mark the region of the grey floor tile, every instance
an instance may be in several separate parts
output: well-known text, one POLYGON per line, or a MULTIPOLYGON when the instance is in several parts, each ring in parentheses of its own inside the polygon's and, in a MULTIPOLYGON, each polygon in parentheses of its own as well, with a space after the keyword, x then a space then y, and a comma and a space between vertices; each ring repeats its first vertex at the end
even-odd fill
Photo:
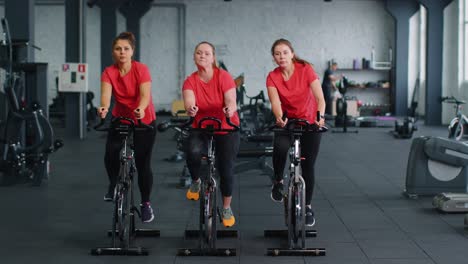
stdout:
POLYGON ((435 262, 428 258, 424 259, 417 259, 411 258, 409 259, 370 259, 370 263, 373 264, 434 264, 435 262))
MULTIPOLYGON (((91 131, 87 140, 66 140, 65 148, 51 155, 52 172, 50 179, 37 189, 23 184, 2 188, 0 192, 0 208, 9 215, 0 219, 0 248, 1 264, 33 263, 45 259, 52 264, 99 263, 245 263, 249 263, 406 264, 452 264, 465 263, 468 256, 468 231, 463 228, 462 215, 443 215, 432 209, 432 197, 421 197, 417 200, 408 200, 401 195, 405 179, 405 171, 411 140, 396 140, 388 134, 388 129, 360 129, 360 133, 347 135, 328 133, 324 134, 316 168, 316 186, 313 198, 313 207, 316 214, 318 237, 307 239, 306 247, 325 247, 328 255, 321 257, 270 257, 265 255, 267 248, 288 246, 285 239, 263 237, 264 229, 285 229, 283 205, 272 202, 269 195, 271 189, 269 176, 256 169, 237 174, 232 204, 237 222, 238 238, 220 239, 219 246, 234 247, 238 250, 238 256, 230 258, 194 257, 176 257, 177 248, 198 246, 198 240, 183 239, 183 231, 188 228, 198 229, 198 203, 186 201, 184 189, 177 188, 184 163, 170 163, 162 160, 174 153, 176 144, 169 133, 159 133, 153 156, 154 185, 151 199, 156 212, 155 222, 146 226, 137 221, 137 227, 160 229, 160 238, 137 238, 136 243, 149 249, 151 255, 147 257, 96 257, 88 255, 92 247, 109 245, 107 231, 111 224, 112 203, 103 203, 102 197, 107 187, 107 178, 102 160, 105 138, 91 131)), ((442 131, 445 137, 445 128, 423 126, 419 132, 434 135, 442 131)), ((135 185, 135 197, 138 203, 139 193, 135 185)))
POLYGON ((399 241, 408 239, 408 235, 403 232, 396 227, 391 228, 384 228, 378 229, 380 228, 370 229, 366 228, 362 229, 352 229, 351 231, 353 238, 357 241, 364 241, 369 240, 378 241, 382 240, 389 241, 399 241))
POLYGON ((448 242, 442 242, 444 241, 436 242, 437 241, 431 242, 419 242, 418 245, 425 251, 427 255, 437 263, 443 264, 444 263, 459 264, 466 263, 467 259, 466 254, 466 250, 468 247, 468 240, 465 239, 464 241, 448 242))
POLYGON ((238 263, 248 263, 269 264, 282 264, 286 263, 291 264, 303 264, 304 262, 304 258, 302 257, 291 257, 283 256, 279 257, 265 256, 261 257, 255 256, 241 256, 240 258, 240 262, 238 263))
POLYGON ((306 257, 305 259, 306 263, 310 264, 317 263, 337 264, 342 263, 351 263, 356 264, 360 263, 365 264, 369 263, 367 257, 359 246, 355 243, 341 243, 330 242, 322 245, 326 248, 326 256, 312 257, 306 257))
POLYGON ((424 251, 418 247, 418 245, 413 242, 409 240, 379 240, 381 241, 373 240, 367 240, 363 241, 359 241, 359 244, 362 248, 366 255, 370 258, 425 258, 427 257, 424 251))

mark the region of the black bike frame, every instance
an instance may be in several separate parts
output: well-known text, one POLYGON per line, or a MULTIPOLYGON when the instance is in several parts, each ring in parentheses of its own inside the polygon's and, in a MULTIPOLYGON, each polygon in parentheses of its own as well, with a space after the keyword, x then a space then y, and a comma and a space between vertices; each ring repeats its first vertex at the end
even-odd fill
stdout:
MULTIPOLYGON (((310 124, 307 120, 301 119, 290 119, 284 128, 273 127, 272 130, 278 133, 286 133, 291 136, 290 158, 288 192, 284 203, 285 209, 285 219, 288 230, 265 230, 264 235, 268 237, 287 237, 288 241, 288 248, 267 248, 267 255, 276 256, 282 255, 291 256, 295 256, 299 255, 304 256, 321 256, 325 255, 325 248, 306 248, 305 241, 305 237, 315 237, 317 233, 315 230, 306 230, 305 221, 305 182, 301 174, 301 152, 300 139, 304 132, 313 132, 320 133, 325 132, 329 129, 325 127, 320 127, 314 124, 310 124), (301 242, 301 246, 298 245, 299 239, 301 242)), ((318 111, 317 120, 321 117, 318 111)))
POLYGON ((227 123, 234 129, 221 129, 221 120, 213 117, 204 117, 198 123, 198 128, 189 128, 195 119, 191 118, 181 126, 182 129, 201 132, 209 135, 207 154, 206 159, 208 167, 208 173, 202 176, 200 207, 199 230, 185 230, 185 237, 193 237, 198 236, 199 240, 199 247, 194 249, 183 248, 178 250, 178 256, 236 256, 236 248, 217 248, 216 245, 217 236, 231 237, 233 236, 237 237, 237 232, 229 230, 216 230, 216 216, 218 213, 216 202, 217 184, 215 178, 216 173, 215 160, 215 151, 214 136, 216 132, 232 132, 236 131, 240 128, 233 124, 226 117, 227 123), (209 126, 205 124, 210 123, 209 126))
MULTIPOLYGON (((95 248, 91 250, 91 255, 133 255, 140 256, 149 254, 147 249, 140 247, 132 247, 131 244, 132 239, 137 236, 154 236, 159 237, 161 233, 157 230, 140 230, 135 228, 135 213, 140 214, 134 203, 133 181, 136 170, 134 155, 134 151, 129 140, 137 128, 132 119, 124 117, 118 117, 112 120, 113 125, 104 129, 105 119, 101 119, 100 123, 93 128, 98 131, 109 131, 111 128, 122 136, 122 147, 120 153, 120 165, 119 174, 114 191, 114 204, 112 228, 108 233, 111 237, 111 247, 107 248, 95 248), (120 241, 120 245, 117 244, 117 235, 120 241)), ((139 120, 139 126, 143 129, 154 129, 150 126, 144 124, 139 120)))

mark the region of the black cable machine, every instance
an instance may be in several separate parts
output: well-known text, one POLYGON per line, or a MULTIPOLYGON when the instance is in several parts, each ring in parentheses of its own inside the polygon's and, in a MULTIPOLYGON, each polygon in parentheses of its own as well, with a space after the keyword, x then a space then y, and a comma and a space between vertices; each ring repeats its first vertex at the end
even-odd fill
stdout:
POLYGON ((1 156, 0 161, 0 171, 2 174, 0 181, 0 185, 10 185, 22 182, 31 182, 35 186, 39 186, 42 182, 42 180, 48 178, 48 155, 63 146, 62 140, 54 140, 54 132, 52 127, 42 109, 40 104, 36 101, 28 102, 28 97, 26 93, 28 78, 25 73, 31 72, 31 68, 35 68, 35 63, 13 63, 13 45, 10 34, 7 20, 4 17, 1 22, 5 38, 4 46, 2 47, 4 56, 0 62, 0 66, 6 70, 4 86, 5 97, 8 104, 8 110, 6 120, 0 123, 0 152, 1 156))

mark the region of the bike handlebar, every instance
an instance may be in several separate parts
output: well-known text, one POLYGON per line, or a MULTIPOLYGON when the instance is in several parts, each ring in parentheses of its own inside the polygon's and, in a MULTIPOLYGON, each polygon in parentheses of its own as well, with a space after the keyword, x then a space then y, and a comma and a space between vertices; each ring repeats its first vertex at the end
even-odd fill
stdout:
POLYGON ((240 127, 232 123, 229 117, 226 117, 226 123, 234 129, 225 129, 221 128, 222 124, 222 121, 215 117, 210 116, 201 118, 198 122, 198 128, 190 128, 196 118, 191 117, 186 121, 179 125, 173 125, 165 123, 158 125, 158 129, 161 131, 164 131, 169 128, 177 127, 183 130, 189 130, 209 132, 213 133, 216 132, 232 132, 239 131, 240 127), (202 126, 211 121, 215 123, 216 127, 214 125, 210 124, 205 127, 202 126))
POLYGON ((100 123, 94 126, 95 131, 108 131, 115 128, 112 124, 117 123, 119 123, 130 126, 128 130, 136 131, 137 130, 151 130, 155 129, 153 127, 142 122, 141 119, 138 119, 138 123, 136 126, 133 120, 133 119, 121 116, 113 118, 108 126, 103 126, 106 124, 106 120, 107 119, 103 118, 100 119, 100 123))
POLYGON ((466 101, 456 99, 454 96, 449 96, 451 97, 440 97, 440 102, 443 102, 456 104, 458 105, 462 104, 466 104, 466 101))
MULTIPOLYGON (((286 125, 282 128, 281 128, 276 125, 273 126, 268 129, 275 132, 285 132, 300 133, 310 131, 308 132, 322 133, 328 131, 328 128, 325 126, 321 126, 321 127, 316 124, 311 124, 308 120, 304 119, 292 118, 293 119, 288 119, 288 121, 286 125)), ((316 115, 317 121, 320 121, 320 113, 318 110, 316 115)), ((283 117, 286 118, 286 116, 283 117)))
POLYGON ((301 119, 289 119, 285 127, 281 128, 275 125, 270 130, 274 131, 275 132, 283 132, 298 133, 309 132, 320 133, 327 132, 328 128, 324 126, 320 127, 316 124, 310 124, 309 120, 301 119))

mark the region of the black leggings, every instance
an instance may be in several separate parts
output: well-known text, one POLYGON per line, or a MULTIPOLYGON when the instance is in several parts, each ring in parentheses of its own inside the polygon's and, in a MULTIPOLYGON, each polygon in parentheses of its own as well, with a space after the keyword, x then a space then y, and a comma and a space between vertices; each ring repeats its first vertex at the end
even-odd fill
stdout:
MULTIPOLYGON (((150 201, 150 196, 153 183, 153 178, 151 166, 151 162, 152 150, 155 142, 156 132, 156 121, 154 121, 150 125, 155 129, 151 130, 137 130, 134 134, 133 139, 135 162, 138 174, 138 185, 140 190, 142 203, 150 201)), ((105 165, 111 186, 115 186, 120 168, 120 152, 122 145, 121 146, 122 141, 120 136, 116 133, 109 131, 107 138, 105 157, 104 156, 105 165)))
MULTIPOLYGON (((239 132, 234 132, 224 135, 215 135, 214 138, 216 153, 216 167, 220 177, 220 186, 222 197, 228 197, 232 196, 234 175, 233 170, 236 157, 238 153, 240 140, 239 132)), ((204 133, 193 131, 190 134, 188 141, 187 160, 187 166, 191 175, 192 180, 195 181, 200 178, 200 171, 202 156, 207 154, 209 136, 204 133)))
MULTIPOLYGON (((306 205, 310 205, 312 198, 315 181, 315 162, 318 154, 321 138, 321 133, 311 133, 304 133, 300 139, 301 147, 301 156, 306 159, 301 161, 302 175, 305 181, 306 187, 306 205)), ((283 179, 284 170, 289 148, 291 147, 292 141, 289 135, 276 133, 274 137, 273 162, 275 180, 279 182, 283 179)))

